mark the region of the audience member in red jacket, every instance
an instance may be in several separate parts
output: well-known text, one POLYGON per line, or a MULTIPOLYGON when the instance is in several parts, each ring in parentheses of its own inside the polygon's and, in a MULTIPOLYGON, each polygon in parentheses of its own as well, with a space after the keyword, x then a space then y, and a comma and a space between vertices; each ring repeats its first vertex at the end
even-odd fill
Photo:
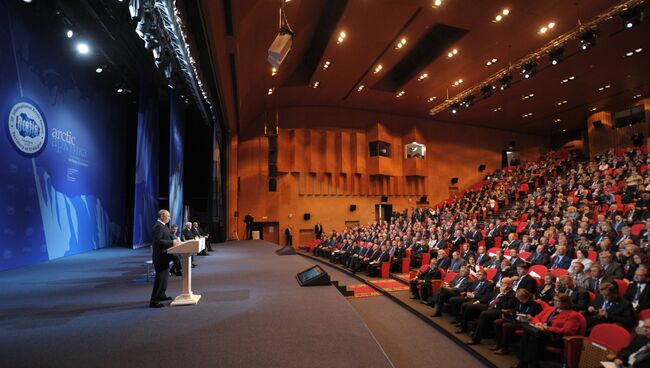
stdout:
POLYGON ((547 308, 530 320, 530 324, 534 329, 525 329, 521 341, 520 349, 518 355, 519 363, 512 367, 538 367, 540 358, 542 357, 547 346, 556 345, 561 345, 563 336, 577 334, 580 330, 582 317, 580 313, 572 310, 572 304, 571 299, 567 294, 557 293, 554 298, 554 308, 547 308))

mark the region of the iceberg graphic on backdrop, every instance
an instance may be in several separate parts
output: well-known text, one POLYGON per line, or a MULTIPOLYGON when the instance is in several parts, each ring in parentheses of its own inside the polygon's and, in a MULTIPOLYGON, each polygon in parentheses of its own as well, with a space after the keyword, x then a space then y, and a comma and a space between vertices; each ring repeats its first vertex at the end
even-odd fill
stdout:
POLYGON ((34 159, 32 161, 41 215, 49 260, 89 250, 106 247, 114 243, 119 236, 120 226, 112 222, 98 198, 92 195, 84 195, 69 197, 55 189, 52 184, 50 176, 46 171, 37 169, 34 159))

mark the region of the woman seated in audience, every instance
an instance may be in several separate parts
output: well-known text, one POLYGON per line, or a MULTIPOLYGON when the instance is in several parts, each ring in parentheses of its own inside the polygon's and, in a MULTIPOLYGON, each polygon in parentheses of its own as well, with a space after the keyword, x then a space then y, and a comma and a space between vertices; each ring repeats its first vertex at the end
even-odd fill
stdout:
POLYGON ((575 335, 580 331, 581 325, 581 318, 578 312, 572 310, 572 303, 571 299, 567 294, 559 293, 554 296, 554 308, 548 308, 529 320, 529 326, 524 328, 524 333, 521 339, 520 348, 518 353, 519 363, 513 366, 513 368, 529 367, 539 367, 541 358, 543 357, 546 347, 551 346, 563 346, 563 336, 575 335))
POLYGON ((584 269, 589 269, 593 261, 591 261, 588 257, 588 252, 585 251, 581 249, 576 249, 575 252, 575 259, 571 263, 578 262, 582 264, 584 269))
MULTIPOLYGON (((569 274, 573 279, 575 284, 578 285, 583 285, 584 281, 589 277, 585 272, 585 268, 584 264, 576 260, 574 260, 571 265, 569 269, 569 274)), ((591 262, 588 264, 591 265, 591 262)))
POLYGON ((544 281, 542 285, 540 285, 538 292, 538 298, 552 305, 553 297, 554 293, 555 295, 556 287, 556 278, 552 273, 547 273, 544 277, 544 281))
POLYGON ((646 263, 646 258, 638 247, 635 247, 631 255, 626 258, 624 265, 625 276, 624 277, 625 280, 629 281, 633 280, 634 274, 639 266, 646 263))

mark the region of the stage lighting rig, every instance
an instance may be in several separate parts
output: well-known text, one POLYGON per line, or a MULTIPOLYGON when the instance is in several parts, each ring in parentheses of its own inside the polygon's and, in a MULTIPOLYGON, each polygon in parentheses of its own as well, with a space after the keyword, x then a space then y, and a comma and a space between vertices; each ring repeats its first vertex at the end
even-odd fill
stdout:
POLYGON ((534 61, 530 61, 522 65, 522 73, 525 79, 528 79, 535 75, 537 71, 537 65, 534 61))
POLYGON ((623 24, 625 29, 630 29, 635 27, 639 25, 643 21, 644 15, 643 9, 643 5, 638 5, 627 9, 618 14, 621 19, 623 20, 623 24))
POLYGON ((580 47, 582 51, 587 50, 591 48, 596 45, 597 37, 598 39, 598 31, 595 29, 588 29, 580 34, 578 37, 581 46, 580 47))
POLYGON ((511 87, 512 83, 512 76, 508 74, 507 74, 498 79, 501 85, 500 89, 503 90, 505 90, 511 87))
POLYGON ((552 65, 556 65, 563 61, 564 59, 565 48, 560 46, 557 47, 548 52, 548 56, 552 65))

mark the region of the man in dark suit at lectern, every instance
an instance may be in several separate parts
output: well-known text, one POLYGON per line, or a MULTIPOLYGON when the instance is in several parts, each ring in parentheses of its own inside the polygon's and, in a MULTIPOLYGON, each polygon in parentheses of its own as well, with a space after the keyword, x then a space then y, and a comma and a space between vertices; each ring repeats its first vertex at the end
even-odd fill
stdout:
POLYGON ((155 308, 159 308, 165 306, 160 302, 171 300, 166 294, 167 281, 169 270, 169 263, 171 258, 167 253, 167 249, 180 243, 179 239, 174 239, 167 225, 170 219, 170 213, 165 209, 158 211, 158 219, 152 229, 152 260, 156 273, 150 301, 150 307, 155 308))

